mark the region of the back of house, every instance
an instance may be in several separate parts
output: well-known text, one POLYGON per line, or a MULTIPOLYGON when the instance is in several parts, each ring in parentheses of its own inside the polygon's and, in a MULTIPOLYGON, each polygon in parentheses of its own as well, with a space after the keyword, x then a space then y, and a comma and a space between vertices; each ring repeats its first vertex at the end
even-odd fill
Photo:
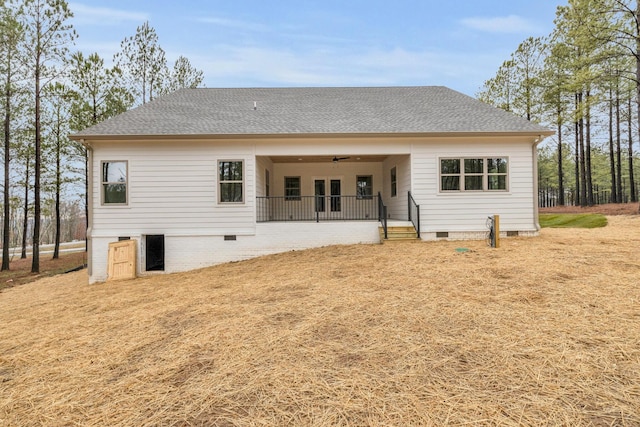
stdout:
POLYGON ((395 226, 411 230, 421 240, 484 238, 489 215, 500 215, 503 235, 534 235, 538 233, 536 145, 552 131, 445 87, 422 87, 181 89, 71 136, 89 148, 89 271, 91 283, 107 280, 109 243, 129 239, 136 240, 136 274, 183 271, 272 253, 337 244, 377 243, 386 236, 379 230, 395 226))

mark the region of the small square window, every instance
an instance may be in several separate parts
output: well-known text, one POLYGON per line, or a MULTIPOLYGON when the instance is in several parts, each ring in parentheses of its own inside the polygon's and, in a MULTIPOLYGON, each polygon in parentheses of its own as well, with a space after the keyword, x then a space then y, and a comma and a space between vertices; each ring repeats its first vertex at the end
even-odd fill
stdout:
POLYGON ((488 174, 503 173, 507 174, 507 160, 503 158, 491 158, 487 159, 488 167, 488 174))
POLYGON ((506 190, 507 186, 506 185, 506 175, 489 175, 488 178, 488 189, 491 190, 506 190))
POLYGON ((473 175, 469 176, 467 175, 464 180, 465 184, 465 190, 470 191, 482 191, 483 189, 483 179, 482 175, 473 175))
POLYGON ((465 174, 482 174, 483 172, 483 159, 464 159, 464 170, 465 174))
POLYGON ((460 190, 460 177, 458 176, 442 176, 441 179, 441 187, 443 191, 455 191, 460 190))
POLYGON ((460 172, 460 160, 458 159, 442 159, 441 162, 441 174, 459 174, 460 172))

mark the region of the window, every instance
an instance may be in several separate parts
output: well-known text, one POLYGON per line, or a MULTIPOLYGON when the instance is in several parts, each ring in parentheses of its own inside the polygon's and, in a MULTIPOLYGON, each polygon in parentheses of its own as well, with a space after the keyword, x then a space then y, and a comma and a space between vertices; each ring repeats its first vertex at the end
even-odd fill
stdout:
POLYGON ((243 203, 243 161, 218 161, 219 173, 219 201, 222 203, 243 203))
POLYGON ((440 185, 441 191, 507 191, 508 162, 507 158, 450 158, 448 159, 440 159, 440 185))
POLYGON ((106 205, 127 205, 127 161, 104 161, 102 164, 102 203, 106 205))
POLYGON ((357 176, 356 185, 356 193, 357 199, 371 199, 373 195, 372 176, 368 175, 369 176, 357 176))
POLYGON ((464 189, 468 191, 483 191, 483 175, 484 169, 483 165, 484 163, 483 159, 464 159, 464 189))
POLYGON ((301 200, 301 188, 300 177, 285 177, 285 200, 289 201, 294 200, 301 200))
POLYGON ((268 197, 270 196, 270 173, 268 169, 266 169, 265 172, 265 196, 268 197))
POLYGON ((503 158, 488 158, 487 162, 488 190, 507 190, 507 159, 503 158))
POLYGON ((397 173, 396 167, 392 167, 390 172, 391 186, 391 197, 393 197, 397 196, 397 173))
POLYGON ((441 159, 441 191, 455 191, 460 190, 460 159, 441 159))

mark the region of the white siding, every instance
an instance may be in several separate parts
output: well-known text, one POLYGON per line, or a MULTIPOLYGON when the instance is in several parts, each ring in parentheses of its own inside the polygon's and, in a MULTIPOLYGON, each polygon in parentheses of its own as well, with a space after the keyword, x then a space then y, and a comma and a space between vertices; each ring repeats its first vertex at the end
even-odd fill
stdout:
POLYGON ((273 196, 274 186, 274 179, 273 164, 268 157, 261 156, 256 158, 257 169, 256 172, 256 197, 266 197, 266 171, 269 170, 270 180, 270 195, 273 196))
POLYGON ((494 141, 485 141, 481 144, 464 141, 457 141, 428 144, 414 144, 412 157, 413 181, 412 193, 417 203, 421 205, 421 227, 424 239, 435 238, 435 232, 446 232, 463 237, 486 230, 486 220, 488 216, 496 214, 501 216, 501 231, 536 232, 533 159, 531 142, 494 141), (439 191, 439 159, 445 157, 509 157, 508 192, 450 192, 444 193, 439 191))
POLYGON ((383 194, 384 202, 387 206, 387 213, 390 218, 400 220, 408 220, 408 192, 411 188, 411 158, 408 154, 404 156, 389 156, 383 163, 384 177, 385 181, 383 194), (392 197, 391 192, 391 168, 396 167, 397 192, 396 196, 392 197))
POLYGON ((251 146, 244 144, 226 144, 217 142, 215 151, 205 142, 156 142, 149 143, 128 143, 94 144, 93 165, 93 207, 92 236, 126 236, 137 233, 148 234, 227 234, 231 232, 239 234, 253 234, 255 230, 255 157, 251 146), (126 160, 128 164, 128 206, 105 206, 101 204, 101 161, 126 160), (217 160, 244 160, 244 204, 218 204, 218 183, 217 160))

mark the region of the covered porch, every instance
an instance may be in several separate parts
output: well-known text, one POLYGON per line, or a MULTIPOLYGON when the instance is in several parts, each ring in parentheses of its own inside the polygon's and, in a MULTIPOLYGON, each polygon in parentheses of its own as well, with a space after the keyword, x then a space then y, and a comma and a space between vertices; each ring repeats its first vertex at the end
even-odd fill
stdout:
POLYGON ((371 221, 380 222, 386 233, 389 221, 411 221, 419 234, 419 209, 410 193, 410 155, 356 155, 347 153, 338 155, 256 156, 256 223, 277 222, 371 221))

